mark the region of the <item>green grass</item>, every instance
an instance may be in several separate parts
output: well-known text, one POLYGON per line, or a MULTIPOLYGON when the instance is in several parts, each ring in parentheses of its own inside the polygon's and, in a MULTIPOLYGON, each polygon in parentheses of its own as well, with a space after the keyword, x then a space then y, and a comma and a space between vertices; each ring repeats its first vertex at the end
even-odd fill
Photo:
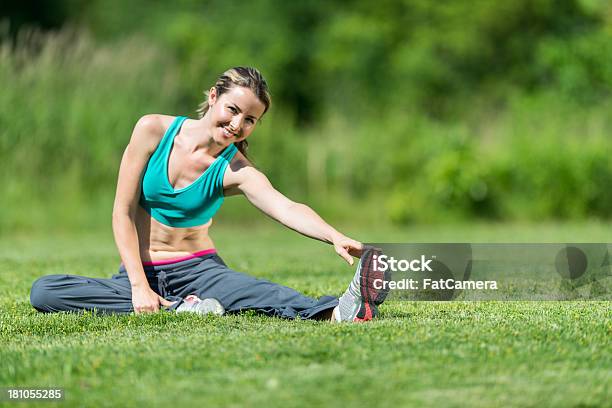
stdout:
MULTIPOLYGON (((99 277, 110 277, 120 263, 109 231, 42 236, 4 235, 0 238, 0 386, 65 387, 66 399, 57 406, 177 406, 196 403, 205 407, 285 406, 468 406, 472 407, 511 406, 593 407, 610 405, 612 384, 611 317, 610 302, 386 302, 381 308, 381 320, 361 325, 334 325, 324 322, 288 321, 249 314, 205 317, 164 313, 134 316, 101 316, 69 314, 44 315, 35 312, 28 304, 29 287, 35 278, 50 273, 76 273, 99 277)), ((353 273, 328 247, 277 227, 241 228, 217 224, 213 235, 220 253, 231 267, 293 287, 311 296, 340 295, 353 273)), ((479 225, 439 227, 345 229, 363 241, 448 242, 546 242, 609 241, 610 225, 479 225)))

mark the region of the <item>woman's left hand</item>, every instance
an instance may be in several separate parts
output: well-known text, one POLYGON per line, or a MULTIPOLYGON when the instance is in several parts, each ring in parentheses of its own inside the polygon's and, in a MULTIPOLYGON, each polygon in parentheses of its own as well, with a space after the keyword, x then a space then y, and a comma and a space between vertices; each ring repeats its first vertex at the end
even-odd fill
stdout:
POLYGON ((333 240, 334 248, 337 254, 343 258, 349 265, 353 265, 354 263, 353 257, 360 258, 362 253, 363 247, 362 243, 352 239, 345 236, 339 236, 333 240))

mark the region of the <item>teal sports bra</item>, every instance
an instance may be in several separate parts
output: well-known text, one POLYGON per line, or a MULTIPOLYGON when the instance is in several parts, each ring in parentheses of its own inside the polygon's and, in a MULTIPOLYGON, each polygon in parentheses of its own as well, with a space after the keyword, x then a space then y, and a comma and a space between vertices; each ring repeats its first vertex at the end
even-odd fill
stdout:
POLYGON ((156 220, 163 224, 174 227, 190 227, 202 225, 208 222, 218 210, 223 202, 223 181, 225 170, 237 151, 237 147, 233 144, 224 149, 212 164, 192 184, 180 189, 174 189, 171 185, 168 178, 168 159, 176 135, 187 117, 177 117, 168 128, 155 151, 150 158, 144 171, 141 188, 140 205, 156 220))

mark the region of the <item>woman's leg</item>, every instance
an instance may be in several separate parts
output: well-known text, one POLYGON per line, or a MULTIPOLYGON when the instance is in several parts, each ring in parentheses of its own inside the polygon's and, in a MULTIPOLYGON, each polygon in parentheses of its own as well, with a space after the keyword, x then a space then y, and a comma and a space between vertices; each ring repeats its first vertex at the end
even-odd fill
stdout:
POLYGON ((195 293, 200 299, 215 298, 221 303, 227 312, 238 312, 244 310, 254 310, 272 316, 287 318, 318 319, 325 315, 330 315, 331 311, 338 305, 338 298, 330 296, 324 296, 317 300, 303 295, 291 288, 236 272, 228 268, 219 256, 215 255, 195 263, 190 267, 185 267, 172 271, 167 271, 168 277, 168 288, 172 294, 182 298, 195 293))
POLYGON ((131 301, 131 287, 126 273, 114 275, 111 279, 101 279, 70 275, 52 275, 44 276, 34 282, 30 295, 30 300, 33 307, 42 312, 49 312, 95 310, 102 313, 131 313, 133 309, 131 301))

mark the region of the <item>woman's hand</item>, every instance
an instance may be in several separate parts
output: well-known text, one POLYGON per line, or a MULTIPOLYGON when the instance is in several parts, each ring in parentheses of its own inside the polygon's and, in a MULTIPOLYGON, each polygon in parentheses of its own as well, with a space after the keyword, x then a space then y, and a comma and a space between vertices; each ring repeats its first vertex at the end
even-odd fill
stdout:
POLYGON ((353 257, 360 258, 362 253, 363 247, 362 243, 347 237, 343 235, 341 235, 333 239, 334 248, 337 254, 343 258, 349 265, 353 265, 354 262, 353 257))
POLYGON ((132 287, 132 302, 135 314, 144 313, 152 313, 158 311, 161 305, 167 307, 172 305, 173 303, 165 299, 156 293, 147 285, 142 285, 144 286, 132 287))

